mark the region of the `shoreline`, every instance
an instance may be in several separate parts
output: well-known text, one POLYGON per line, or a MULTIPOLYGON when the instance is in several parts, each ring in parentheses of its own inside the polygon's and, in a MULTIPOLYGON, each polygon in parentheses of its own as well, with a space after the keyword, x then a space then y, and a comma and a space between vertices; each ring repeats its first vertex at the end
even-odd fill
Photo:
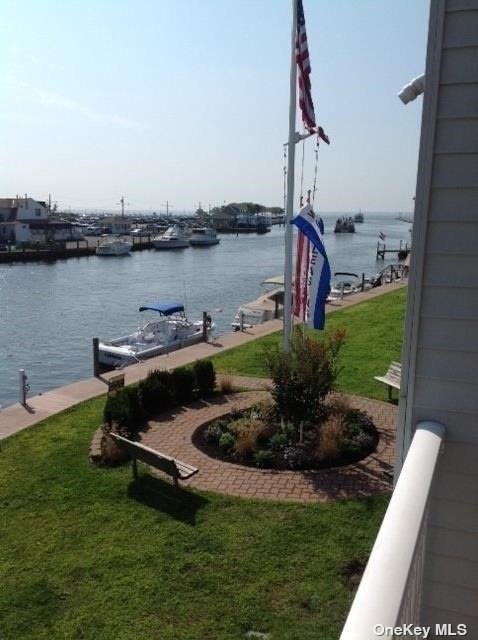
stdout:
MULTIPOLYGON (((92 377, 74 382, 62 387, 55 388, 27 399, 25 406, 18 402, 5 408, 0 411, 0 441, 18 432, 79 403, 106 393, 109 379, 119 374, 117 369, 96 377, 92 377)), ((128 366, 120 371, 125 374, 125 385, 133 384, 146 377, 151 369, 160 368, 169 370, 189 364, 199 359, 203 359, 281 330, 283 326, 282 319, 276 319, 256 326, 243 332, 235 332, 220 336, 214 341, 201 343, 128 366)), ((326 314, 366 301, 407 286, 408 281, 396 281, 364 292, 360 292, 336 302, 326 304, 326 314)))

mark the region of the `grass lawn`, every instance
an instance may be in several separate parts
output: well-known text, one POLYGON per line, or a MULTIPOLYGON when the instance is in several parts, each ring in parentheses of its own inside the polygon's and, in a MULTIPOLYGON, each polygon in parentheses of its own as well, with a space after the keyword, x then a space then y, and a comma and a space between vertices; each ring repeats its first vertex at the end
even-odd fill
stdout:
MULTIPOLYGON (((325 335, 337 329, 345 329, 347 333, 345 343, 340 355, 341 372, 338 379, 338 388, 343 391, 384 401, 388 399, 388 387, 372 379, 376 375, 383 375, 393 359, 400 362, 407 289, 403 288, 363 303, 339 310, 327 316, 325 335)), ((264 353, 282 343, 282 333, 276 333, 214 356, 212 359, 217 370, 222 373, 263 377, 268 377, 264 353)), ((322 339, 322 332, 310 331, 310 334, 322 339)))
MULTIPOLYGON (((270 633, 270 640, 337 640, 352 598, 343 575, 348 563, 366 561, 388 501, 383 497, 315 505, 251 501, 194 491, 185 491, 180 502, 173 499, 169 485, 144 473, 142 480, 133 483, 129 467, 98 469, 89 464, 87 456, 92 435, 101 421, 104 398, 90 400, 0 443, 0 637, 4 640, 80 639, 103 640, 237 640, 251 630, 270 633)), ((345 327, 349 334, 343 353, 340 386, 347 391, 384 399, 386 391, 371 378, 385 371, 391 359, 399 359, 405 294, 402 290, 331 315, 327 320, 328 330, 345 327)), ((262 353, 255 342, 214 358, 221 371, 265 376, 262 353)), ((275 335, 261 341, 265 347, 278 341, 275 335)))

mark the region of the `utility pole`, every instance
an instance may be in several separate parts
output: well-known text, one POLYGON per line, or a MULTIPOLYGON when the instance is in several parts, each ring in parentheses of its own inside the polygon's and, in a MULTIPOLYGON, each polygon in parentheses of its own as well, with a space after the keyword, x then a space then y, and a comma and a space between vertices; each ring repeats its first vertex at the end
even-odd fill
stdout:
POLYGON ((122 196, 119 203, 116 204, 121 204, 121 215, 123 219, 125 216, 125 204, 128 205, 131 203, 125 203, 124 196, 122 196))
POLYGON ((166 203, 161 204, 161 206, 166 206, 166 215, 168 218, 169 214, 169 208, 175 205, 170 204, 168 200, 167 199, 166 203))

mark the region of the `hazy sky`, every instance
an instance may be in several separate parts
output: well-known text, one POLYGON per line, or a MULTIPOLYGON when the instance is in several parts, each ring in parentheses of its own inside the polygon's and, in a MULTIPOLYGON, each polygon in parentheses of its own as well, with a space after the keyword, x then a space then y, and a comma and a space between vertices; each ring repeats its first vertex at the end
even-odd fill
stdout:
MULTIPOLYGON (((287 140, 288 126, 291 0, 3 0, 0 29, 0 58, 1 198, 25 193, 44 200, 50 191, 61 208, 113 208, 123 193, 131 209, 164 210, 161 204, 169 200, 177 211, 194 209, 200 200, 205 208, 231 201, 251 201, 281 206, 283 201, 283 143, 287 140)), ((332 141, 320 147, 318 205, 322 211, 411 211, 415 186, 422 99, 404 106, 395 95, 405 83, 424 71, 429 1, 425 0, 303 0, 312 68, 312 89, 317 117, 332 141)), ((314 142, 309 141, 305 150, 305 188, 311 188, 314 160, 314 142)), ((297 146, 297 163, 300 168, 302 150, 297 146)))

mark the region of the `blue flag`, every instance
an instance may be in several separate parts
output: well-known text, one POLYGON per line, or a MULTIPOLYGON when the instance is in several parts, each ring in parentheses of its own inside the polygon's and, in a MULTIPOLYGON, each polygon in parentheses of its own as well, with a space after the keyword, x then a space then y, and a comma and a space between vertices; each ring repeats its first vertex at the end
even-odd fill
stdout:
POLYGON ((324 231, 323 223, 321 219, 317 220, 314 215, 311 205, 307 203, 291 221, 309 240, 312 246, 309 265, 308 282, 307 325, 316 329, 323 329, 325 322, 325 305, 327 296, 330 290, 331 271, 328 259, 322 239, 322 235, 324 231))

